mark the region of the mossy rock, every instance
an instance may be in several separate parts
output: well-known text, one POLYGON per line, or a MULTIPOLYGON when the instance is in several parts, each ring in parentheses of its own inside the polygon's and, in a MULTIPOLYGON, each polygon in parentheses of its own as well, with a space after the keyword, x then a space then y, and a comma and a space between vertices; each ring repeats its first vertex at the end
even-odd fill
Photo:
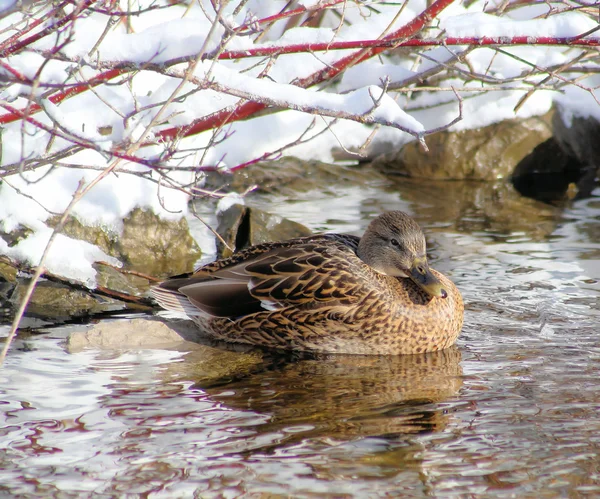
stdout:
MULTIPOLYGON (((36 286, 26 309, 25 314, 30 317, 37 317, 51 321, 56 320, 61 321, 105 312, 121 310, 126 306, 120 301, 72 288, 68 286, 50 281, 40 281, 36 286)), ((24 297, 29 285, 28 280, 18 283, 11 297, 13 307, 18 307, 24 297)))
POLYGON ((346 165, 325 163, 313 160, 307 161, 291 157, 286 157, 276 161, 261 162, 230 174, 226 174, 213 172, 208 175, 205 189, 219 189, 224 187, 235 192, 242 192, 251 189, 262 194, 277 194, 285 196, 296 196, 300 193, 315 191, 323 193, 335 194, 334 188, 342 186, 369 185, 386 183, 385 177, 378 172, 368 169, 346 165))
POLYGON ((550 123, 552 115, 548 114, 543 117, 536 117, 520 120, 507 120, 478 129, 441 132, 425 137, 429 152, 425 152, 420 144, 414 141, 407 144, 398 152, 384 154, 373 161, 373 167, 388 174, 395 174, 418 178, 445 179, 495 180, 510 176, 517 165, 541 143, 551 137, 552 131, 550 123))
POLYGON ((23 225, 19 225, 10 232, 5 232, 0 230, 0 238, 4 240, 7 243, 8 247, 13 247, 33 233, 33 230, 23 225))
POLYGON ((311 235, 312 231, 304 225, 258 209, 237 204, 218 214, 218 225, 217 232, 227 244, 229 248, 217 239, 217 249, 220 257, 228 257, 234 252, 255 245, 271 241, 278 241, 311 235))
POLYGON ((559 145, 565 154, 578 160, 581 165, 581 168, 592 167, 596 170, 600 170, 600 142, 598 138, 600 135, 600 122, 593 116, 572 116, 570 110, 558 104, 557 109, 552 122, 554 135, 559 145))
MULTIPOLYGON (((67 236, 94 244, 108 254, 119 259, 127 270, 133 270, 153 276, 165 276, 192 271, 201 253, 198 246, 190 234, 187 221, 184 217, 176 221, 164 220, 151 211, 136 208, 123 221, 122 229, 119 234, 114 229, 98 226, 86 226, 74 217, 69 217, 62 231, 67 236)), ((59 220, 57 216, 47 222, 51 226, 55 226, 59 220)))
POLYGON ((98 288, 105 288, 116 292, 138 297, 143 296, 147 293, 152 283, 146 278, 133 274, 121 271, 101 262, 97 262, 93 266, 96 271, 96 282, 98 288))
POLYGON ((0 282, 4 281, 8 283, 16 283, 17 279, 18 269, 8 258, 4 257, 0 257, 0 282))

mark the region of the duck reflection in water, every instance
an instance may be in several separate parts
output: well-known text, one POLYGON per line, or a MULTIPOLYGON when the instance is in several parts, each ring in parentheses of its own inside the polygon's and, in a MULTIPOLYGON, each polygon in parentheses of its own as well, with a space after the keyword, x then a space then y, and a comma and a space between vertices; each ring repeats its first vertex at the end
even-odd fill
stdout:
POLYGON ((255 426, 257 432, 272 432, 275 428, 297 427, 296 431, 287 433, 280 443, 315 437, 339 438, 375 436, 388 436, 443 430, 450 416, 438 404, 456 396, 462 385, 461 353, 455 346, 441 351, 407 356, 363 356, 308 354, 291 354, 287 356, 264 357, 266 368, 233 382, 198 384, 216 402, 232 409, 247 410, 271 416, 269 424, 255 426))

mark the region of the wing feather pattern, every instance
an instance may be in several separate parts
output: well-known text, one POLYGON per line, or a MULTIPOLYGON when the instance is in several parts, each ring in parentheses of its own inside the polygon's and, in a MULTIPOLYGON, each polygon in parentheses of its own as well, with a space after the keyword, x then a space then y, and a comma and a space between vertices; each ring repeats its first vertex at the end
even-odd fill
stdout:
POLYGON ((355 252, 356 238, 349 237, 350 244, 323 235, 279 243, 269 243, 242 251, 225 260, 217 261, 200 268, 197 272, 188 278, 170 280, 153 289, 153 295, 164 308, 185 312, 189 315, 207 314, 211 316, 236 318, 260 311, 300 305, 315 306, 319 303, 351 299, 355 294, 358 280, 353 279, 349 267, 360 262, 355 252))

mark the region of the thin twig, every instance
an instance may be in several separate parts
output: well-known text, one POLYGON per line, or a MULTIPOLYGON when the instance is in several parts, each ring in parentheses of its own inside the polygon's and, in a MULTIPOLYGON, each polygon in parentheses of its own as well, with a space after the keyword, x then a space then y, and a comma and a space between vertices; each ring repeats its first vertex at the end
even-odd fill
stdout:
POLYGON ((84 191, 84 181, 81 179, 76 190, 73 195, 69 204, 63 213, 58 223, 55 227, 50 237, 32 278, 15 316, 12 323, 11 328, 7 337, 3 348, 0 354, 0 366, 2 366, 12 341, 16 335, 17 331, 26 308, 28 304, 39 279, 45 269, 44 265, 52 245, 57 236, 62 230, 70 212, 82 195, 84 191))

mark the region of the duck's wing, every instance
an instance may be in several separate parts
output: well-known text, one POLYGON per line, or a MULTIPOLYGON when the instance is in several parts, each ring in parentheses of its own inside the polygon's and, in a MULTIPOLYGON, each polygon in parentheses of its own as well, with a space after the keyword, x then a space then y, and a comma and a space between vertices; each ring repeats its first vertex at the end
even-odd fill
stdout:
POLYGON ((220 260, 201 268, 190 278, 167 281, 153 291, 155 297, 163 307, 184 312, 188 315, 199 315, 203 313, 220 317, 239 317, 263 310, 272 310, 292 305, 309 304, 313 305, 334 300, 341 301, 352 299, 357 296, 357 289, 362 285, 353 269, 361 265, 354 249, 358 239, 346 235, 342 240, 329 237, 313 237, 275 245, 266 248, 256 247, 250 248, 225 260, 220 260), (350 237, 348 245, 345 237, 350 237))

